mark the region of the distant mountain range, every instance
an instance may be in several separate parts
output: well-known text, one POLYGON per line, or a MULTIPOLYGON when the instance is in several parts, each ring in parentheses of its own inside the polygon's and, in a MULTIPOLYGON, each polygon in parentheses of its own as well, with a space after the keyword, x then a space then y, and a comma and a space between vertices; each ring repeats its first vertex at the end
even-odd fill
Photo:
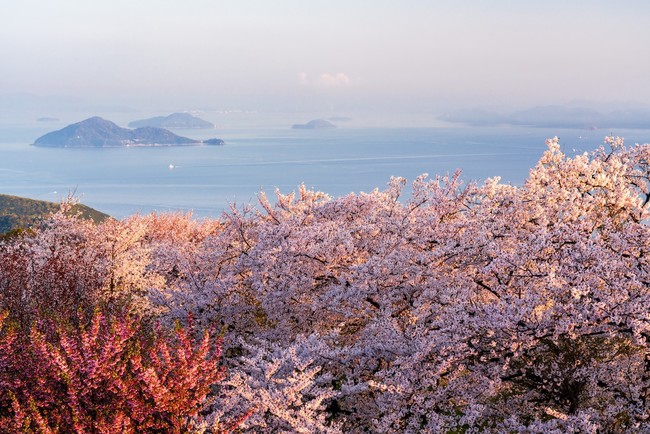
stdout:
POLYGON ((604 112, 590 108, 568 105, 555 105, 553 106, 541 106, 516 112, 506 115, 492 111, 477 109, 466 109, 453 111, 442 115, 438 118, 447 122, 462 123, 475 126, 517 125, 537 127, 560 128, 593 129, 615 129, 619 128, 650 129, 650 108, 640 107, 621 108, 608 112, 604 112))
POLYGON ((214 129, 215 125, 212 123, 199 118, 187 113, 173 113, 167 116, 161 116, 145 119, 133 121, 127 125, 131 128, 151 127, 166 128, 191 129, 214 129))
POLYGON ((92 117, 77 123, 72 124, 62 129, 48 133, 40 137, 34 142, 34 146, 53 147, 114 147, 137 146, 174 146, 207 144, 216 145, 224 144, 222 139, 212 139, 205 141, 197 140, 179 136, 163 128, 151 127, 145 127, 133 129, 122 128, 112 122, 99 117, 92 117))
MULTIPOLYGON (((16 196, 0 194, 0 234, 21 228, 25 229, 35 225, 49 214, 59 210, 60 205, 56 203, 45 201, 30 199, 16 196)), ((96 222, 100 222, 111 217, 94 209, 80 204, 72 206, 71 213, 79 213, 81 218, 92 220, 96 222)))

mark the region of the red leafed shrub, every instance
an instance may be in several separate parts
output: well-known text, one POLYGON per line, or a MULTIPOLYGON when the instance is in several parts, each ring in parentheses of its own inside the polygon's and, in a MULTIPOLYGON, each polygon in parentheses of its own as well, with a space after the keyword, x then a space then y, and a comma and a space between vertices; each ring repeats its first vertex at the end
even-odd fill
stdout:
POLYGON ((150 333, 144 333, 136 319, 124 315, 111 318, 97 311, 85 327, 55 326, 40 320, 28 333, 19 333, 6 323, 6 314, 0 317, 0 432, 103 433, 159 432, 180 433, 190 431, 196 422, 195 418, 207 403, 206 399, 212 386, 224 378, 224 370, 218 366, 221 353, 221 341, 214 344, 207 332, 198 340, 192 339, 184 328, 178 328, 167 334, 160 329, 150 333))

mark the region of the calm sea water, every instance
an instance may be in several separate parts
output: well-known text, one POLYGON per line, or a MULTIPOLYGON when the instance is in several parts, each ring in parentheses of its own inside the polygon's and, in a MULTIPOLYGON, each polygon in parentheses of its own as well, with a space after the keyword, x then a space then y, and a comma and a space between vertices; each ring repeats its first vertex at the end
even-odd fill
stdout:
MULTIPOLYGON (((568 154, 591 150, 603 143, 604 131, 556 130, 506 127, 492 128, 447 127, 431 128, 381 128, 343 127, 332 130, 293 130, 283 127, 175 131, 179 134, 195 138, 219 137, 227 141, 225 146, 94 149, 52 149, 29 146, 38 136, 61 127, 32 123, 20 125, 0 125, 0 192, 57 202, 71 191, 84 203, 117 217, 153 211, 193 210, 195 216, 217 216, 232 203, 241 204, 255 201, 256 194, 263 190, 272 198, 276 187, 285 193, 295 190, 301 183, 336 197, 350 193, 384 188, 391 176, 401 176, 411 180, 422 173, 445 174, 461 168, 465 180, 480 180, 499 175, 503 182, 521 184, 544 150, 546 138, 558 135, 568 154)), ((615 133, 626 137, 626 143, 650 142, 650 131, 627 130, 615 133)))

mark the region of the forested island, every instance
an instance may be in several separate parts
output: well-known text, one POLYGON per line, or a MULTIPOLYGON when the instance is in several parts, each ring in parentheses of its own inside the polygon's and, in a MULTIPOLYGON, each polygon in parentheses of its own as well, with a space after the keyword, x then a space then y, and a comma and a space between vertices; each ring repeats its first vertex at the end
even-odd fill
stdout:
POLYGON ((95 223, 58 211, 28 232, 0 240, 0 431, 5 432, 134 432, 470 433, 650 433, 650 181, 650 145, 626 147, 622 139, 607 136, 605 146, 589 154, 567 156, 555 137, 520 187, 490 179, 480 184, 462 181, 460 174, 412 179, 392 178, 385 189, 333 198, 305 187, 271 200, 261 193, 258 206, 235 207, 217 219, 196 220, 189 214, 151 214, 95 223))
POLYGON ((152 146, 181 146, 207 144, 214 145, 221 145, 225 143, 220 139, 210 139, 205 141, 179 136, 166 129, 154 127, 143 127, 134 129, 122 128, 112 122, 96 116, 68 126, 62 129, 48 133, 40 137, 34 142, 34 146, 75 148, 88 147, 99 148, 103 147, 152 146))

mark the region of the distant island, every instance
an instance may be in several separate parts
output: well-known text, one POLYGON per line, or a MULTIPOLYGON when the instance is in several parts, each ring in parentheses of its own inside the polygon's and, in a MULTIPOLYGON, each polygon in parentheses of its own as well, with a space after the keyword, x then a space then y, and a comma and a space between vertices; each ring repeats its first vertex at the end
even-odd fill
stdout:
POLYGON ((463 109, 457 110, 440 115, 438 119, 446 122, 461 123, 473 126, 495 126, 509 123, 508 117, 496 112, 473 108, 475 109, 463 109))
POLYGON ((131 128, 151 127, 166 128, 189 129, 213 129, 217 127, 214 124, 194 116, 188 113, 173 113, 167 116, 161 116, 145 119, 133 121, 127 125, 131 128))
MULTIPOLYGON (((0 234, 2 234, 21 229, 26 229, 35 225, 49 214, 60 210, 60 204, 52 202, 32 199, 10 195, 0 194, 0 234)), ((92 208, 79 204, 77 204, 71 207, 70 213, 74 214, 78 213, 81 218, 92 220, 98 223, 110 217, 109 215, 100 212, 92 208)))
POLYGON ((60 120, 58 118, 50 117, 40 117, 35 120, 38 122, 56 122, 60 120))
POLYGON ((555 105, 553 106, 540 106, 507 114, 498 113, 493 111, 478 109, 464 109, 452 111, 439 116, 439 120, 455 123, 461 123, 473 126, 487 126, 508 125, 553 128, 565 128, 594 130, 599 129, 612 129, 627 128, 650 129, 650 107, 625 107, 605 112, 591 108, 578 105, 555 105))
POLYGON ((336 126, 330 122, 324 119, 314 119, 305 124, 294 124, 291 129, 325 129, 336 128, 336 126))
POLYGON ((163 128, 151 127, 145 127, 133 129, 122 128, 112 122, 99 117, 92 117, 77 123, 72 124, 62 129, 48 133, 40 137, 34 142, 35 146, 47 147, 90 148, 142 146, 181 146, 206 144, 213 145, 223 145, 224 143, 222 139, 197 140, 179 136, 163 128))

